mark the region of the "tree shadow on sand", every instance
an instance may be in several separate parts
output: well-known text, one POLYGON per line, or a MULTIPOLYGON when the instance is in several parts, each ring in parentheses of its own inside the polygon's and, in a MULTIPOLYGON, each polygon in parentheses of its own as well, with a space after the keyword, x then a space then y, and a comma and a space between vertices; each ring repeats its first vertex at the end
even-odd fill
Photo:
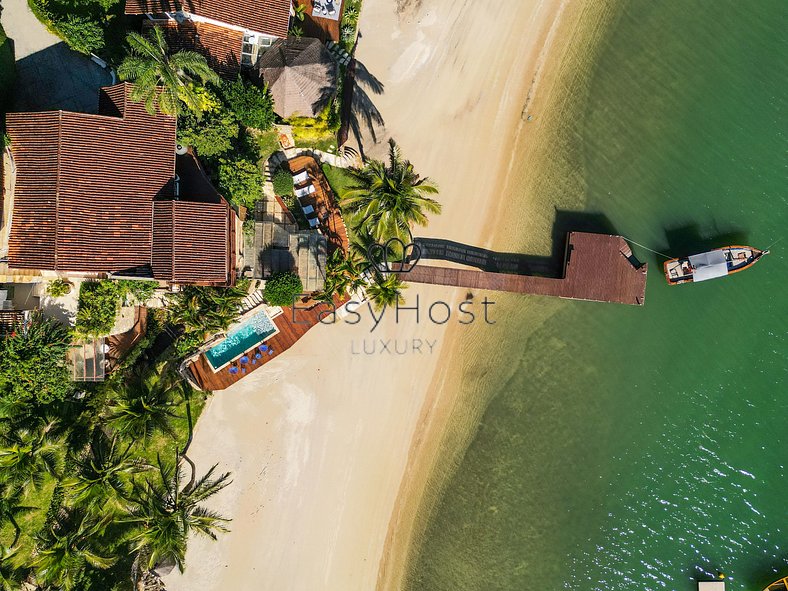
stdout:
MULTIPOLYGON (((366 134, 376 144, 378 140, 378 130, 384 126, 385 122, 380 112, 375 105, 372 99, 372 95, 381 95, 384 91, 384 84, 366 68, 366 66, 354 58, 350 63, 345 80, 343 103, 342 124, 339 134, 339 145, 345 144, 351 131, 359 148, 359 155, 364 159, 364 144, 363 140, 366 134)), ((361 32, 357 37, 361 39, 361 32)))

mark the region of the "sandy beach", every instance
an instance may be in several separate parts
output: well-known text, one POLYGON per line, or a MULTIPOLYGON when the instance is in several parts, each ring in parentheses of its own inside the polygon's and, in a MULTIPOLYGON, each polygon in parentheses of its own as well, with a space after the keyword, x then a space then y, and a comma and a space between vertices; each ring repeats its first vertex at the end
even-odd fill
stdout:
MULTIPOLYGON (((455 303, 465 295, 440 287, 412 286, 405 292, 409 306, 421 302, 420 323, 413 313, 396 320, 390 312, 373 331, 368 315, 359 325, 340 324, 315 327, 285 355, 210 400, 199 421, 190 454, 202 472, 218 461, 220 470, 233 472, 234 484, 211 500, 210 507, 233 519, 230 533, 216 541, 191 539, 185 575, 173 574, 165 578, 169 590, 212 589, 298 591, 394 589, 409 530, 402 508, 408 494, 419 494, 418 487, 403 487, 403 479, 437 438, 451 411, 454 392, 450 361, 460 328, 454 321, 439 326, 426 319, 426 307, 436 299, 455 303), (401 523, 404 534, 395 536, 401 523)), ((383 156, 389 136, 396 139, 417 170, 432 177, 440 186, 444 213, 415 235, 434 236, 485 246, 493 242, 496 219, 505 206, 504 190, 512 161, 511 150, 528 110, 525 104, 537 94, 545 50, 564 5, 558 2, 508 2, 505 8, 491 1, 424 0, 420 2, 365 0, 357 58, 382 85, 383 94, 368 93, 385 123, 363 133, 361 143, 367 156, 383 156)))

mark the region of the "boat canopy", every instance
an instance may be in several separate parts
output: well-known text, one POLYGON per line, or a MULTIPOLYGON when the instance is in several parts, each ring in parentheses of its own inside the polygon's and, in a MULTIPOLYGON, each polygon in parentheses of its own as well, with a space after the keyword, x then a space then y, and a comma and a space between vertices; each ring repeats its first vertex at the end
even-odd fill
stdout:
POLYGON ((728 268, 725 256, 723 250, 715 250, 709 252, 693 255, 689 257, 689 263, 694 267, 693 276, 693 281, 697 282, 725 276, 728 274, 728 268))

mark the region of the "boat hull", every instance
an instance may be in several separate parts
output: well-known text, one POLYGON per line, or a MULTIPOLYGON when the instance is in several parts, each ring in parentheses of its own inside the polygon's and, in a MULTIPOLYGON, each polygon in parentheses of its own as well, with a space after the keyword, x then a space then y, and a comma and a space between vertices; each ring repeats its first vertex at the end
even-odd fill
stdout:
POLYGON ((691 283, 726 276, 742 271, 751 267, 770 251, 760 250, 749 246, 731 245, 693 256, 669 259, 663 265, 665 277, 669 285, 677 285, 685 283, 691 283))

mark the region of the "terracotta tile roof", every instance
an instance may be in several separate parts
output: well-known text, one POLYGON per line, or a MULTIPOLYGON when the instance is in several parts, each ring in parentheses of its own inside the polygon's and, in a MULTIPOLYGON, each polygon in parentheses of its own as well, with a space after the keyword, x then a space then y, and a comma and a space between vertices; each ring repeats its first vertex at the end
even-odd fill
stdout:
POLYGON ((150 116, 142 106, 127 99, 132 85, 122 84, 101 90, 100 115, 61 111, 40 113, 15 113, 7 115, 7 131, 12 141, 11 150, 18 170, 14 193, 14 207, 9 243, 9 266, 16 268, 40 268, 66 271, 109 272, 128 271, 149 265, 152 236, 151 227, 152 203, 154 198, 171 196, 175 156, 175 118, 159 114, 150 116))
POLYGON ((159 22, 147 21, 143 23, 144 30, 157 25, 165 32, 165 38, 171 51, 188 50, 195 51, 205 56, 210 66, 220 74, 225 75, 236 75, 240 69, 240 56, 243 39, 243 32, 207 23, 195 23, 191 21, 185 21, 181 23, 174 21, 159 22))
POLYGON ((192 232, 191 236, 173 235, 171 248, 177 264, 182 256, 184 263, 158 273, 153 266, 154 238, 160 247, 162 237, 154 235, 154 229, 162 227, 153 218, 160 209, 153 204, 174 197, 176 118, 160 114, 152 115, 128 97, 133 85, 123 83, 100 90, 100 114, 86 114, 62 111, 38 113, 15 113, 6 115, 7 132, 11 139, 11 151, 17 168, 9 243, 8 264, 10 268, 154 276, 163 280, 213 282, 218 275, 226 283, 228 276, 229 237, 228 206, 219 196, 212 209, 186 200, 187 194, 173 208, 178 232, 192 232), (188 248, 192 241, 219 241, 201 247, 212 254, 202 258, 202 268, 198 272, 191 252, 182 253, 180 248, 188 248), (223 256, 215 270, 214 250, 221 250, 223 256), (223 232, 217 232, 219 216, 223 221, 223 232))
POLYGON ((183 2, 175 0, 126 0, 125 14, 162 14, 168 12, 175 12, 179 10, 248 30, 278 37, 287 37, 290 15, 291 0, 187 0, 183 2))
POLYGON ((179 201, 154 201, 152 266, 154 275, 158 278, 181 283, 208 283, 225 284, 229 282, 231 271, 231 258, 227 246, 231 241, 232 213, 227 203, 223 200, 218 203, 199 203, 179 201))

